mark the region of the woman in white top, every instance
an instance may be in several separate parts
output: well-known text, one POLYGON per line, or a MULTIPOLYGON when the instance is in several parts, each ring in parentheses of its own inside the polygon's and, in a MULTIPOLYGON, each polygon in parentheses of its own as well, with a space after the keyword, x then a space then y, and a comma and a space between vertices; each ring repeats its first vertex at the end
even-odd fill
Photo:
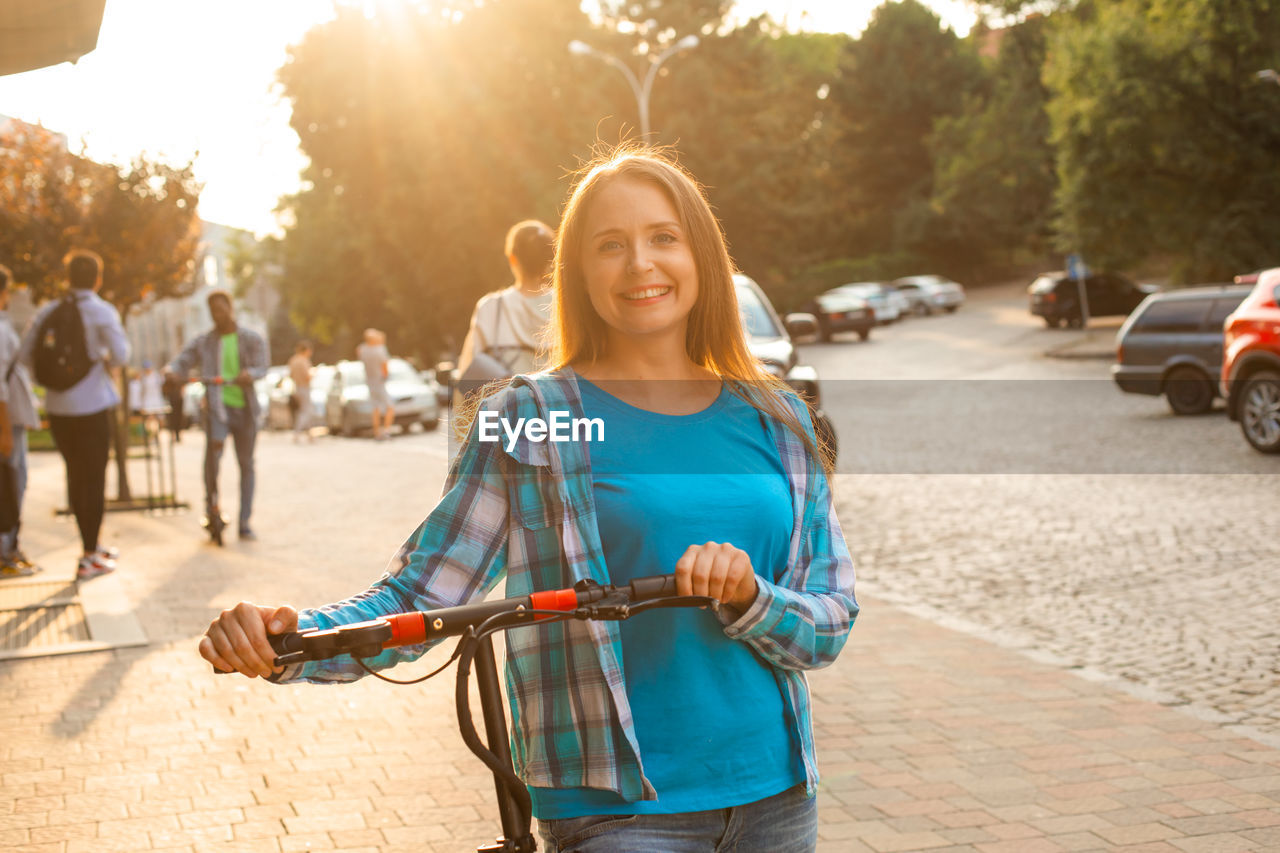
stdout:
POLYGON ((457 375, 465 378, 454 402, 491 379, 539 370, 545 363, 541 337, 549 321, 552 292, 548 286, 555 249, 555 234, 549 226, 538 220, 525 220, 514 225, 508 232, 505 243, 505 253, 515 280, 509 287, 484 295, 477 303, 459 358, 457 375), (487 371, 473 370, 474 382, 466 373, 481 352, 493 368, 487 371))

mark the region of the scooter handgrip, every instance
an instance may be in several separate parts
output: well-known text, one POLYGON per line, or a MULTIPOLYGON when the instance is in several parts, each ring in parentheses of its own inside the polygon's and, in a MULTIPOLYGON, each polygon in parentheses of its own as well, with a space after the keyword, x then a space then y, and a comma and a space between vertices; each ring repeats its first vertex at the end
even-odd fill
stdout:
POLYGON ((303 651, 302 634, 298 632, 286 632, 279 634, 268 634, 268 639, 272 647, 278 655, 301 651, 303 651))
MULTIPOLYGON (((279 634, 268 634, 268 641, 278 656, 303 650, 302 635, 297 632, 287 632, 279 634)), ((221 670, 216 667, 212 667, 215 674, 221 675, 232 674, 232 672, 221 670)))
POLYGON ((635 579, 630 584, 630 598, 632 602, 640 602, 659 598, 672 597, 677 594, 676 579, 674 575, 662 575, 635 579))

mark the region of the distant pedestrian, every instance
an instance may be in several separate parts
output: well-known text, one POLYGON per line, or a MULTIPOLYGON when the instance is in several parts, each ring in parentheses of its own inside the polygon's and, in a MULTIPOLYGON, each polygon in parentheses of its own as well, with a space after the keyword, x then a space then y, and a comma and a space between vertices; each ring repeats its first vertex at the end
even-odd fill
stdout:
POLYGON ((287 363, 293 384, 293 391, 291 399, 291 408, 294 412, 294 442, 297 443, 304 434, 309 441, 315 440, 310 431, 314 409, 311 393, 311 380, 314 369, 311 359, 312 347, 308 341, 304 340, 297 343, 294 354, 287 363))
POLYGON ((166 403, 163 393, 163 378, 160 373, 156 371, 149 360, 144 360, 142 364, 142 371, 130 382, 129 391, 129 402, 131 410, 135 413, 144 414, 154 414, 165 407, 166 403))
POLYGON ((458 374, 461 386, 455 393, 455 407, 462 402, 461 398, 490 381, 536 371, 545 363, 542 340, 549 322, 552 293, 549 281, 555 250, 555 234, 549 226, 537 220, 525 220, 514 225, 508 232, 505 243, 505 254, 515 280, 512 285, 485 295, 477 302, 458 362, 458 374))
POLYGON ((27 430, 39 428, 38 406, 26 367, 19 359, 20 339, 13 327, 7 312, 11 296, 12 273, 0 264, 0 455, 10 474, 0 479, 0 502, 4 502, 4 512, 0 514, 13 519, 13 526, 0 531, 0 578, 28 576, 39 570, 23 553, 18 543, 18 532, 27 478, 27 430))
POLYGON ((385 383, 388 375, 389 354, 386 344, 386 334, 376 329, 370 328, 365 330, 362 343, 357 347, 357 357, 364 365, 371 409, 372 427, 375 440, 383 440, 389 438, 389 432, 395 418, 395 410, 385 383))
POLYGON ((258 400, 253 388, 254 380, 264 377, 269 364, 266 343, 260 335, 237 324, 230 295, 221 289, 209 293, 207 303, 215 325, 213 329, 189 342, 178 356, 165 367, 166 385, 179 384, 197 366, 206 389, 202 418, 206 437, 204 468, 206 524, 220 514, 218 479, 221 457, 228 434, 233 439, 240 474, 239 539, 246 540, 257 538, 250 526, 255 483, 254 456, 257 432, 258 400))
POLYGON ((93 251, 73 250, 66 259, 69 291, 63 298, 46 304, 37 312, 21 341, 21 360, 35 366, 37 382, 46 386, 45 406, 54 441, 65 462, 68 499, 82 539, 83 553, 77 564, 77 578, 86 580, 114 570, 119 551, 98 542, 105 508, 105 483, 111 432, 111 410, 121 402, 108 368, 127 362, 130 347, 117 309, 97 295, 103 280, 103 260, 93 251), (59 377, 58 383, 71 382, 63 388, 53 387, 50 376, 59 377), (70 332, 80 328, 83 342, 70 332))

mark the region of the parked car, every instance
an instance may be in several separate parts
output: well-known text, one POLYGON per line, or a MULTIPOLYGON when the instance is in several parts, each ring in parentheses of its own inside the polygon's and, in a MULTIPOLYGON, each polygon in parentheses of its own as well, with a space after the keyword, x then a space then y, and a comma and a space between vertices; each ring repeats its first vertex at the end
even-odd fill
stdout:
MULTIPOLYGON (((1042 317, 1049 328, 1057 327, 1064 322, 1071 328, 1079 328, 1083 321, 1077 282, 1068 277, 1067 273, 1059 271, 1042 274, 1029 285, 1030 314, 1042 317)), ((1128 315, 1150 294, 1160 290, 1154 285, 1138 284, 1118 273, 1099 272, 1089 274, 1084 281, 1089 317, 1128 315)))
POLYGON ((874 311, 877 324, 884 325, 897 321, 902 315, 907 304, 906 297, 884 283, 878 282, 857 282, 841 285, 828 293, 835 291, 851 294, 865 299, 874 311))
POLYGON ((907 298, 909 311, 916 314, 930 315, 938 311, 954 312, 965 302, 965 292, 963 286, 956 282, 937 275, 915 275, 895 279, 890 285, 907 298))
MULTIPOLYGON (((371 407, 363 362, 345 360, 338 363, 331 379, 324 409, 324 422, 332 435, 355 435, 362 431, 372 429, 371 407)), ((395 410, 395 423, 407 429, 414 424, 420 424, 427 430, 435 429, 439 422, 439 408, 435 386, 422 378, 408 362, 401 358, 391 358, 388 363, 387 388, 395 410)))
MULTIPOLYGON (((292 430, 294 422, 294 412, 291 402, 295 387, 292 377, 285 374, 270 391, 268 402, 267 429, 292 430)), ((312 375, 310 388, 313 410, 313 422, 318 424, 323 420, 328 394, 335 368, 331 365, 315 365, 312 375)))
POLYGON ((1178 415, 1200 414, 1209 411, 1218 395, 1218 384, 1223 356, 1223 323, 1249 293, 1252 288, 1217 284, 1150 295, 1131 313, 1118 332, 1116 362, 1111 369, 1112 377, 1123 392, 1166 396, 1169 407, 1178 415))
POLYGON ((801 363, 791 335, 798 337, 814 334, 819 324, 814 316, 806 313, 788 314, 785 321, 781 321, 765 293, 754 280, 740 273, 733 276, 748 346, 755 357, 760 360, 768 371, 786 382, 808 401, 812 412, 815 429, 834 457, 837 450, 837 438, 831 419, 821 410, 821 396, 816 369, 801 363))
POLYGON ((820 294, 810 301, 806 307, 815 318, 818 337, 823 341, 830 341, 834 334, 844 331, 854 331, 863 342, 868 339, 872 328, 876 323, 877 314, 866 297, 837 288, 820 294))
POLYGON ((1257 450, 1266 453, 1280 453, 1280 267, 1263 273, 1252 290, 1236 310, 1225 320, 1224 333, 1225 354, 1221 374, 1221 390, 1227 402, 1227 412, 1230 419, 1239 422, 1246 441, 1257 450))

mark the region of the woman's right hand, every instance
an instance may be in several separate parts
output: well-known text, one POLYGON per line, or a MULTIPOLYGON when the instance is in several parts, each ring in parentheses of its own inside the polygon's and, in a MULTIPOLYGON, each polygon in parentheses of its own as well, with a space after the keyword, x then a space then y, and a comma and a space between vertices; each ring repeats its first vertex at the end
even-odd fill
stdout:
POLYGON ((199 653, 204 659, 223 672, 238 672, 250 678, 258 676, 266 677, 283 669, 272 665, 276 655, 268 639, 268 631, 271 635, 295 631, 298 623, 297 612, 289 605, 270 607, 241 602, 229 610, 225 610, 212 622, 199 644, 199 653))

